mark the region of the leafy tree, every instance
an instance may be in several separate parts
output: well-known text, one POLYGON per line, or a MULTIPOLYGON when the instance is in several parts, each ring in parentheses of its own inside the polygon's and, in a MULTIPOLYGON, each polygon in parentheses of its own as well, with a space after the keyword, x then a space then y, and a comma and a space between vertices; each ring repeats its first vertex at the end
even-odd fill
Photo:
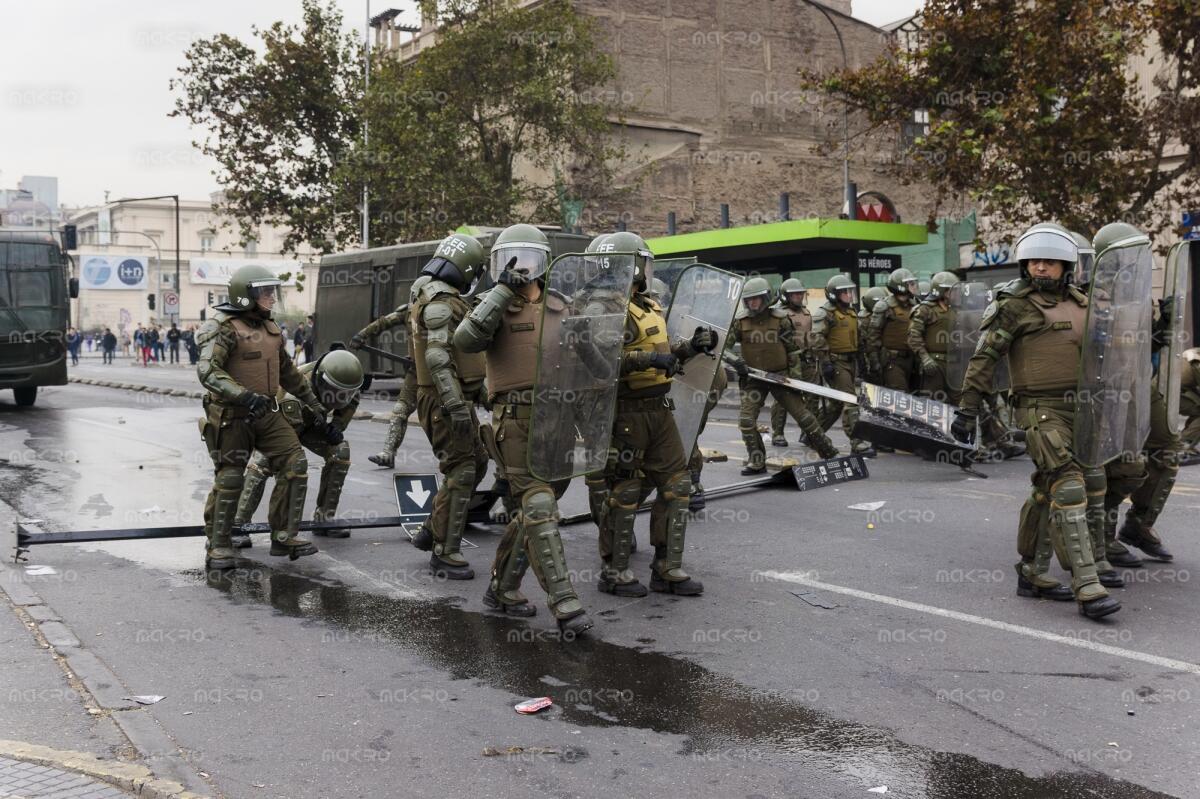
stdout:
POLYGON ((576 13, 567 0, 554 0, 524 9, 512 1, 425 3, 422 11, 439 20, 436 45, 405 61, 378 52, 372 63, 369 90, 362 91, 362 50, 341 29, 340 12, 315 0, 304 0, 304 25, 292 28, 279 23, 257 34, 262 41, 262 56, 236 39, 224 35, 192 45, 175 86, 181 91, 174 112, 208 133, 197 145, 218 161, 229 212, 240 220, 244 238, 263 220, 291 228, 287 250, 305 242, 324 253, 357 241, 362 187, 369 185, 372 241, 376 243, 436 238, 459 224, 507 225, 516 219, 557 220, 559 198, 568 195, 599 199, 610 193, 610 162, 623 153, 612 137, 613 108, 602 89, 615 75, 611 59, 596 50, 591 19, 576 13))
POLYGON ((1119 218, 1155 233, 1179 222, 1180 212, 1200 197, 1200 5, 1191 0, 1158 0, 1149 4, 1131 0, 926 0, 921 33, 914 40, 899 39, 888 54, 864 68, 828 75, 816 82, 867 118, 877 133, 892 132, 927 113, 928 127, 900 144, 904 152, 892 163, 902 179, 932 183, 937 193, 930 219, 950 197, 965 197, 976 202, 991 227, 1007 233, 1045 218, 1086 233, 1119 218), (1142 91, 1129 60, 1144 52, 1158 68, 1151 92, 1142 91), (1174 151, 1182 153, 1177 163, 1170 162, 1174 151))

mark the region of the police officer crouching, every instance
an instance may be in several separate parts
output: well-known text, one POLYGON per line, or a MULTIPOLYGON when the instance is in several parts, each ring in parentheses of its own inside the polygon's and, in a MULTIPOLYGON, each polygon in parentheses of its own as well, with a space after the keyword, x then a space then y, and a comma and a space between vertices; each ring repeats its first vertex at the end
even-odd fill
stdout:
MULTIPOLYGON (((300 370, 323 405, 331 409, 332 419, 319 419, 294 396, 280 389, 276 395, 282 415, 294 429, 303 447, 324 459, 314 515, 314 521, 325 522, 335 519, 340 496, 350 467, 350 448, 343 435, 357 410, 365 372, 359 359, 346 350, 333 350, 312 363, 303 365, 300 370)), ((272 476, 269 460, 263 453, 257 451, 246 469, 235 525, 249 523, 261 501, 266 479, 272 476)), ((348 538, 351 532, 345 528, 327 528, 313 531, 315 535, 337 538, 348 538)), ((249 535, 233 535, 233 547, 238 548, 251 546, 249 535)))

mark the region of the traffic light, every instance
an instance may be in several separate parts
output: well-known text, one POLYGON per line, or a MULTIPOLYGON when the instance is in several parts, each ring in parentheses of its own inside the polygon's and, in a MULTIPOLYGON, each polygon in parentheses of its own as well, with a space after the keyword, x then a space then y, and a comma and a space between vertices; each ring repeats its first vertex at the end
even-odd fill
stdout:
POLYGON ((201 322, 206 321, 206 309, 202 308, 199 313, 199 316, 201 322))
POLYGON ((72 251, 77 249, 77 226, 73 224, 65 224, 62 229, 62 241, 64 250, 72 251))
POLYGON ((213 292, 209 291, 207 294, 207 305, 211 307, 214 303, 214 299, 213 292))
POLYGON ((151 311, 155 310, 156 301, 156 297, 154 293, 148 293, 147 297, 148 307, 151 311))

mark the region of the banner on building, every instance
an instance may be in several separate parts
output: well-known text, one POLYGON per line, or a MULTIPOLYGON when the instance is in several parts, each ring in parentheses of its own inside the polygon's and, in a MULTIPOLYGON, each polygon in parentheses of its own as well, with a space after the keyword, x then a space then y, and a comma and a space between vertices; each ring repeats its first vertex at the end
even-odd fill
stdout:
POLYGON ((80 254, 79 259, 81 266, 81 288, 92 290, 145 290, 148 284, 149 260, 146 256, 134 255, 96 255, 80 254))
POLYGON ((216 259, 191 258, 190 263, 190 280, 192 284, 218 285, 227 286, 233 273, 240 267, 251 264, 263 266, 279 276, 287 275, 282 285, 294 287, 296 276, 302 271, 302 263, 297 260, 221 258, 216 259))

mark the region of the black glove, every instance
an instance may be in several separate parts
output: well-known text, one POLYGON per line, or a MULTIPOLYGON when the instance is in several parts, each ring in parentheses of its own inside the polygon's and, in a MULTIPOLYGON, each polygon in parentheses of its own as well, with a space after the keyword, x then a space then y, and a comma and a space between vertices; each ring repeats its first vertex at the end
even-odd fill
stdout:
POLYGON ((270 397, 250 390, 245 390, 238 398, 239 404, 249 409, 251 416, 258 417, 270 407, 272 401, 270 397))
POLYGON ((656 353, 651 354, 650 361, 650 368, 664 371, 667 377, 673 377, 679 370, 679 362, 675 355, 668 353, 656 353))
POLYGON ((508 286, 511 288, 522 285, 528 282, 525 277, 511 268, 518 261, 514 255, 509 261, 499 275, 497 279, 497 283, 508 286))
POLYGON ((466 402, 462 402, 451 407, 445 408, 445 415, 456 438, 461 438, 469 442, 478 434, 475 423, 472 417, 470 405, 466 402))
POLYGON ((331 445, 336 446, 343 442, 344 438, 343 431, 337 425, 330 423, 324 423, 325 428, 322 434, 326 442, 331 445))
POLYGON ((954 438, 967 444, 974 443, 976 435, 976 427, 977 417, 975 413, 961 410, 957 411, 951 426, 951 432, 954 438))
POLYGON ((364 337, 360 334, 354 334, 350 341, 350 349, 355 350, 361 349, 366 342, 364 337))
POLYGON ((749 376, 749 369, 744 360, 738 360, 731 363, 739 378, 744 379, 749 376))
POLYGON ((718 337, 715 329, 701 326, 695 329, 690 341, 691 348, 699 353, 711 353, 717 347, 718 337))
POLYGON ((822 364, 821 369, 822 374, 827 383, 832 381, 836 373, 836 368, 831 361, 827 361, 822 364))

